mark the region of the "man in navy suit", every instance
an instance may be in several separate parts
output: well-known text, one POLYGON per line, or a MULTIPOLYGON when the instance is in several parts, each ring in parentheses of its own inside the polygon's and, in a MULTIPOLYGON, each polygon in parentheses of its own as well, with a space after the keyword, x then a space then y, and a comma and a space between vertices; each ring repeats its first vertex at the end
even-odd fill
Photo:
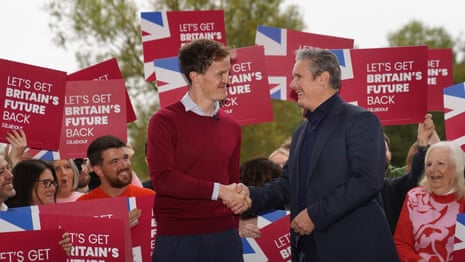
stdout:
POLYGON ((260 187, 242 187, 243 193, 249 193, 252 200, 252 206, 244 215, 250 215, 270 209, 281 207, 289 203, 291 212, 291 240, 293 261, 358 261, 399 261, 379 193, 383 187, 384 169, 386 163, 383 130, 378 118, 373 113, 356 106, 344 102, 338 94, 341 78, 341 72, 337 59, 333 53, 328 50, 318 48, 298 49, 292 73, 293 77, 290 87, 297 93, 297 102, 304 110, 306 120, 294 132, 289 156, 281 177, 260 187))

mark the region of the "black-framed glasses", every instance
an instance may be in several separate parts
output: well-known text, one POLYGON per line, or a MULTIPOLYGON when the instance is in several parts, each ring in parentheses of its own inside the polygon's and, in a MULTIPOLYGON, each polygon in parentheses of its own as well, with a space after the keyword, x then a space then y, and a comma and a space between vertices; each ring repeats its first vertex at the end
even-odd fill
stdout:
POLYGON ((42 180, 37 180, 38 182, 43 184, 45 188, 49 188, 52 185, 56 188, 58 184, 56 180, 48 179, 44 179, 42 180))

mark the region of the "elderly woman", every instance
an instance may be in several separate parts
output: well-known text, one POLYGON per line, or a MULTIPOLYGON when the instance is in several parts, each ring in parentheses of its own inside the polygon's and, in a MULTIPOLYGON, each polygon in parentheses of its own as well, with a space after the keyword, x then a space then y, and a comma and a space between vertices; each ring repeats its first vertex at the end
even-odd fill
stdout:
POLYGON ((452 261, 456 219, 457 214, 465 212, 465 182, 464 178, 465 154, 456 143, 442 141, 431 146, 426 153, 425 162, 425 177, 420 181, 419 186, 410 190, 405 199, 395 233, 394 239, 401 261, 452 261))

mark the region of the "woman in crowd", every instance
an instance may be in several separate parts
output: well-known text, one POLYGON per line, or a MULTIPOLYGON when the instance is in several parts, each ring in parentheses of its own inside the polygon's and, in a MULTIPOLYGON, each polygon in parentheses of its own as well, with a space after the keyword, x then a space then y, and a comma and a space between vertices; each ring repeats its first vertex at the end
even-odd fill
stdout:
MULTIPOLYGON (((280 176, 281 176, 282 167, 277 163, 265 157, 257 157, 245 161, 241 164, 240 169, 240 181, 248 186, 260 186, 280 176)), ((259 230, 257 216, 252 216, 254 217, 241 218, 239 222, 239 234, 241 237, 256 238, 261 236, 260 228, 259 230)))
POLYGON ((278 164, 282 168, 283 168, 289 157, 289 153, 291 141, 291 139, 290 137, 284 141, 281 145, 268 156, 268 159, 278 164))
POLYGON ((28 160, 22 160, 16 164, 12 171, 13 175, 13 185, 16 191, 16 196, 10 198, 7 202, 8 207, 10 208, 34 205, 52 204, 56 203, 57 181, 54 167, 45 161, 34 159, 30 159, 28 160))
POLYGON ((57 177, 58 186, 57 190, 56 199, 56 203, 72 202, 79 198, 83 193, 77 191, 79 179, 80 174, 77 167, 72 159, 66 160, 59 160, 49 161, 54 166, 57 177))
POLYGON ((441 141, 430 146, 425 156, 425 177, 420 181, 419 186, 412 189, 407 193, 395 232, 394 239, 401 261, 416 261, 420 262, 433 261, 452 261, 456 219, 457 214, 465 212, 465 181, 464 176, 465 154, 457 144, 453 142, 441 141))

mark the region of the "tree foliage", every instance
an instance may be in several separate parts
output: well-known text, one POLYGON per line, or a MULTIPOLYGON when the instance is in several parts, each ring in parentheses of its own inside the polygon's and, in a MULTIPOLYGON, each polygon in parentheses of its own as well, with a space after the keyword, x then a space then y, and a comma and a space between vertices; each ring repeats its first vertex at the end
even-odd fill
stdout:
MULTIPOLYGON (((421 22, 413 20, 396 32, 388 33, 388 41, 390 46, 402 46, 425 45, 431 48, 451 48, 453 52, 454 83, 465 81, 465 61, 463 60, 465 51, 463 42, 458 35, 455 40, 443 27, 429 27, 421 22)), ((416 141, 417 125, 405 125, 401 126, 389 126, 384 128, 386 133, 390 137, 392 146, 392 162, 396 165, 400 166, 405 164, 406 155, 411 144, 416 141)), ((444 116, 443 112, 432 112, 437 131, 441 139, 445 139, 444 116)))
MULTIPOLYGON (((49 25, 54 35, 54 41, 59 47, 76 51, 75 56, 81 68, 115 57, 117 60, 137 112, 138 120, 128 125, 130 140, 136 150, 136 154, 132 162, 135 170, 143 178, 147 177, 144 151, 146 139, 146 125, 150 117, 159 107, 156 98, 156 86, 152 83, 145 82, 144 78, 139 10, 144 3, 143 10, 165 11, 188 10, 205 10, 222 9, 225 13, 226 34, 228 45, 239 47, 249 46, 255 44, 255 34, 257 25, 264 25, 298 30, 302 30, 304 26, 301 15, 297 6, 293 5, 283 8, 281 0, 222 0, 218 1, 204 0, 179 0, 175 1, 167 0, 141 2, 124 0, 78 0, 72 1, 50 0, 45 8, 51 17, 49 25)), ((301 118, 299 113, 292 115, 296 110, 295 104, 278 101, 273 103, 275 119, 281 120, 270 123, 243 127, 243 143, 241 157, 247 159, 256 155, 267 155, 288 136, 301 118)))

